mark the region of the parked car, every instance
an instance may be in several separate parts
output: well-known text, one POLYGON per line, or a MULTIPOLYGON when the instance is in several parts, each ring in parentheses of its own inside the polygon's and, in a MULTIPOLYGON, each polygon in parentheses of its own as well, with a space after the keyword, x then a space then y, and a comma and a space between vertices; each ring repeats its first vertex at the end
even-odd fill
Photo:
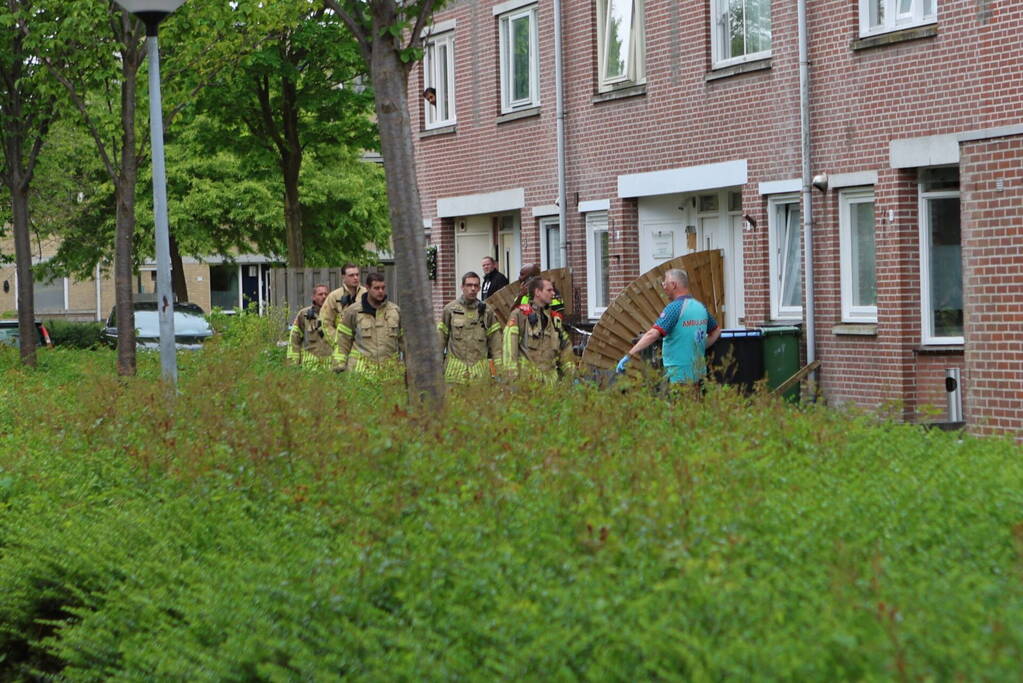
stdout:
MULTIPOLYGON (((0 344, 15 346, 19 346, 20 338, 19 324, 17 319, 11 319, 7 320, 0 320, 0 344)), ((40 347, 52 347, 53 344, 48 331, 42 322, 36 320, 35 325, 37 333, 37 345, 40 347)))
MULTIPOLYGON (((195 304, 186 302, 174 303, 174 321, 175 347, 180 350, 192 350, 199 349, 204 341, 214 334, 202 308, 195 304)), ((140 350, 159 350, 160 332, 157 302, 135 302, 133 306, 134 310, 136 334, 136 348, 140 350)), ((113 347, 117 345, 117 330, 116 309, 111 311, 103 333, 104 341, 113 347)))

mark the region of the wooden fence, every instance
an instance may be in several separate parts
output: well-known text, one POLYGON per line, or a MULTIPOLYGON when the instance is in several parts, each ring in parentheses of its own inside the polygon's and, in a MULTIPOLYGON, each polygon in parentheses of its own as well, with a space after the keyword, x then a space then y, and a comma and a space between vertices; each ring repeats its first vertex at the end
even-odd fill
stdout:
MULTIPOLYGON (((319 284, 326 284, 332 291, 342 285, 341 267, 333 268, 278 268, 270 270, 269 293, 269 305, 288 309, 290 318, 296 314, 299 309, 310 304, 314 287, 319 284)), ((382 272, 388 285, 388 298, 400 305, 397 288, 395 284, 396 268, 391 264, 381 266, 360 266, 360 280, 364 285, 366 275, 372 272, 382 272)))

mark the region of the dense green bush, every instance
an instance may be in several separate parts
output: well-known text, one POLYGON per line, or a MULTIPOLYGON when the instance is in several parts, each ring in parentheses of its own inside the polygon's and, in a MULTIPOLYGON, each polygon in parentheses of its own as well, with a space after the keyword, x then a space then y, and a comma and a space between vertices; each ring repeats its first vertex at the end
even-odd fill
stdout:
POLYGON ((577 386, 527 391, 511 387, 455 391, 444 415, 408 415, 403 388, 283 367, 271 350, 278 323, 239 315, 200 353, 183 355, 177 396, 157 384, 158 363, 146 357, 136 379, 115 377, 112 353, 48 352, 34 371, 18 367, 15 349, 0 355, 0 680, 57 674, 73 680, 140 679, 214 680, 532 678, 609 680, 664 679, 1018 679, 1023 655, 1023 458, 1010 441, 974 439, 810 406, 794 408, 760 395, 748 400, 714 386, 701 402, 674 405, 642 390, 612 392, 577 386))
POLYGON ((85 322, 58 320, 47 320, 45 324, 53 343, 65 347, 77 349, 93 349, 104 345, 102 333, 105 325, 100 322, 85 322))

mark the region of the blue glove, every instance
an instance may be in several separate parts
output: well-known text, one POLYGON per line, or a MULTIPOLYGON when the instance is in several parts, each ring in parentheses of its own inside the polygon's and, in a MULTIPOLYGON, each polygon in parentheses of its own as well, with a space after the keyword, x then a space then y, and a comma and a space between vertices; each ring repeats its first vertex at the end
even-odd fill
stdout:
POLYGON ((627 354, 621 358, 616 367, 616 374, 623 374, 629 361, 630 361, 631 355, 627 354))

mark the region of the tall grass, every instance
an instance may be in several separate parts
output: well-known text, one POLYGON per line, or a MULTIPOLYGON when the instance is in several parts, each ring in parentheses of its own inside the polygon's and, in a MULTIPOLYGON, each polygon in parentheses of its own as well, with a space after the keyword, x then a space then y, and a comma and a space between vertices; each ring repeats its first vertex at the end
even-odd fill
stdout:
POLYGON ((1018 679, 1022 672, 1023 468, 1018 447, 1007 441, 972 439, 809 405, 798 409, 760 395, 749 400, 713 386, 702 401, 673 402, 641 390, 603 391, 582 385, 530 390, 506 386, 454 391, 445 415, 408 415, 403 388, 283 367, 279 323, 244 316, 230 321, 204 352, 182 356, 179 392, 170 394, 159 384, 157 359, 141 354, 138 378, 117 378, 112 352, 46 352, 36 370, 18 367, 15 350, 0 352, 0 676, 20 680, 54 673, 72 679, 483 679, 506 678, 601 679, 1018 679))

